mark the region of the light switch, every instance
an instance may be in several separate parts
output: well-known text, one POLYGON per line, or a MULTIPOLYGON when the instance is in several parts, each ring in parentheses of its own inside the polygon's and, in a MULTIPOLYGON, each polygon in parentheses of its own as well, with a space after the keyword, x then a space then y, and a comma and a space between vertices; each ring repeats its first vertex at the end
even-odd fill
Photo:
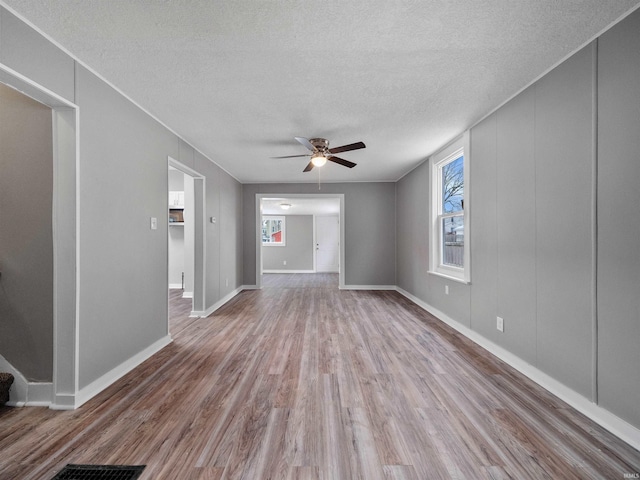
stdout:
POLYGON ((157 230, 157 226, 158 226, 157 222, 157 218, 155 217, 151 217, 150 222, 150 228, 153 230, 157 230))

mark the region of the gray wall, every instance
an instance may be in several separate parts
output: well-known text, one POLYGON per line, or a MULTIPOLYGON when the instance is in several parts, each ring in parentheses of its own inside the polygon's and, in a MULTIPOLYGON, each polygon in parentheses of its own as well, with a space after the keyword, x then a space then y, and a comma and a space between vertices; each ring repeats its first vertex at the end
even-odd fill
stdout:
POLYGON ((51 382, 53 365, 53 259, 52 214, 53 159, 52 148, 52 114, 51 109, 0 83, 0 327, 0 354, 24 375, 27 380, 51 382))
POLYGON ((168 179, 167 160, 169 156, 200 172, 206 179, 206 217, 215 216, 219 221, 215 224, 207 223, 204 240, 207 263, 201 267, 207 278, 204 309, 213 306, 225 295, 240 286, 242 269, 241 188, 239 183, 109 86, 5 10, 0 7, 0 61, 16 71, 77 104, 80 110, 78 131, 80 148, 78 190, 79 224, 79 284, 75 292, 78 298, 79 386, 83 388, 165 337, 167 333, 167 295, 168 179), (158 230, 150 230, 150 217, 158 218, 158 230), (219 232, 221 224, 229 232, 221 243, 219 232), (226 279, 221 288, 220 278, 226 279))
POLYGON ((319 192, 317 184, 243 184, 244 266, 244 285, 256 285, 256 234, 255 200, 256 194, 329 194, 333 193, 344 194, 345 198, 344 226, 345 230, 345 264, 344 269, 346 285, 395 285, 395 218, 395 183, 335 183, 323 184, 319 192))
POLYGON ((177 138, 83 67, 78 66, 76 76, 76 101, 82 113, 80 127, 81 162, 80 177, 80 291, 79 360, 80 386, 84 387, 167 334, 167 227, 168 183, 167 155, 177 156, 177 138), (150 230, 150 217, 158 218, 158 230, 150 230))
POLYGON ((313 255, 314 251, 313 238, 313 222, 314 220, 312 215, 285 215, 285 246, 262 246, 262 254, 263 270, 313 270, 313 255), (282 263, 286 261, 286 266, 282 263))
POLYGON ((599 119, 598 156, 598 374, 599 397, 601 405, 640 428, 640 284, 640 66, 640 11, 636 11, 633 15, 602 36, 599 43, 598 98, 599 119))
POLYGON ((593 42, 471 129, 471 188, 470 197, 471 285, 464 285, 427 274, 429 182, 428 165, 423 164, 398 182, 398 286, 429 304, 635 426, 640 428, 640 351, 637 347, 640 331, 640 193, 637 182, 640 178, 640 83, 640 10, 593 42), (504 317, 505 333, 496 330, 496 316, 504 317), (445 296, 444 285, 450 285, 450 294, 445 296))

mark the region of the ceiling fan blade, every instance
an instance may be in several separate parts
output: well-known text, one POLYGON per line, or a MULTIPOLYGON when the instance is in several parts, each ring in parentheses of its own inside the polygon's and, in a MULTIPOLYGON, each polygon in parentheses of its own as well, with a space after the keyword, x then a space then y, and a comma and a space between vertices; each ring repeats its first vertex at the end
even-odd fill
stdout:
POLYGON ((328 160, 346 167, 351 168, 355 167, 357 164, 341 158, 333 156, 328 156, 327 159, 328 160))
POLYGON ((313 163, 311 162, 309 162, 309 163, 305 168, 303 171, 303 172, 307 172, 311 171, 314 167, 313 163))
POLYGON ((357 142, 352 144, 351 144, 333 148, 329 149, 328 151, 333 154, 335 153, 339 153, 354 150, 365 148, 366 148, 366 145, 362 142, 357 142))
POLYGON ((307 157, 311 155, 309 154, 304 154, 302 155, 296 155, 282 156, 270 157, 268 158, 275 159, 290 158, 303 157, 307 157))
POLYGON ((310 143, 309 139, 302 137, 294 137, 296 141, 297 141, 311 151, 315 151, 315 147, 310 143))

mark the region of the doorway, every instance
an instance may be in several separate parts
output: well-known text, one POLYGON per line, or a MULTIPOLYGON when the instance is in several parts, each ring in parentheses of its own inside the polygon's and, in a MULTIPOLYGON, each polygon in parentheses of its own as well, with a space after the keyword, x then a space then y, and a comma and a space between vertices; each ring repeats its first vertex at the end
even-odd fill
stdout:
MULTIPOLYGON (((191 299, 191 317, 199 317, 204 310, 205 300, 205 279, 203 266, 205 251, 204 227, 205 197, 205 178, 196 171, 169 157, 167 194, 168 216, 167 238, 168 246, 167 280, 168 292, 168 301, 173 297, 178 296, 185 299, 191 299)), ((169 323, 171 318, 171 308, 169 308, 169 323)))
POLYGON ((48 354, 48 370, 52 372, 49 382, 27 382, 22 375, 16 377, 12 390, 18 399, 18 403, 35 404, 49 404, 50 408, 59 409, 73 408, 76 402, 78 345, 77 290, 78 262, 76 245, 78 232, 77 217, 77 167, 78 163, 77 122, 77 108, 73 103, 50 91, 43 89, 40 85, 0 64, 0 83, 12 88, 50 109, 52 150, 53 154, 53 176, 49 214, 51 230, 53 291, 52 296, 52 357, 48 354))
MULTIPOLYGON (((316 226, 316 217, 333 217, 332 224, 337 230, 337 241, 330 242, 334 245, 321 253, 320 257, 323 264, 321 268, 338 273, 339 288, 344 288, 345 282, 345 255, 344 200, 344 194, 288 194, 256 194, 256 202, 255 206, 256 216, 255 220, 256 230, 256 288, 262 288, 263 262, 263 215, 273 215, 269 208, 275 206, 279 208, 284 208, 285 217, 296 215, 311 215, 315 219, 310 224, 313 228, 312 242, 309 246, 313 263, 313 272, 319 272, 317 265, 318 232, 316 226), (315 203, 325 207, 329 205, 333 210, 311 209, 310 205, 315 203), (328 261, 325 258, 334 257, 328 261)), ((268 248, 275 249, 284 247, 273 246, 268 248)), ((283 232, 288 235, 286 227, 283 232)), ((323 238, 322 243, 328 245, 323 238)), ((321 240, 324 232, 320 233, 321 240)), ((279 265, 284 265, 282 260, 279 265)), ((280 215, 284 214, 282 209, 280 215)))

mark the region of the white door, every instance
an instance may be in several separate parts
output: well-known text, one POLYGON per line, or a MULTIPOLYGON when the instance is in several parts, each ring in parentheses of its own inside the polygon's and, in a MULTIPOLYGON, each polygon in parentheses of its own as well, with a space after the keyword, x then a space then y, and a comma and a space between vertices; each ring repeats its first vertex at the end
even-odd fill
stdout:
POLYGON ((339 216, 315 216, 316 244, 316 272, 339 272, 339 216))

